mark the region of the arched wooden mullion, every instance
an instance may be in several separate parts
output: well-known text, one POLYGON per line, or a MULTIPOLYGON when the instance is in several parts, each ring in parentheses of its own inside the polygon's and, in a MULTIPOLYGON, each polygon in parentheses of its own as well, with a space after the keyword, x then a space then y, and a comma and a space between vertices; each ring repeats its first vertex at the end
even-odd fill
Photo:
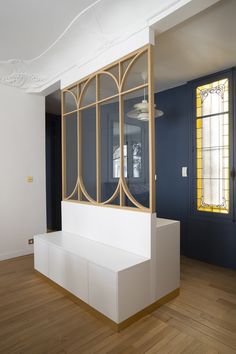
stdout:
MULTIPOLYGON (((123 88, 124 82, 128 73, 130 69, 138 59, 141 56, 146 52, 148 51, 145 49, 143 50, 135 55, 135 56, 128 65, 121 80, 120 89, 121 93, 123 90, 123 88)), ((138 87, 137 88, 138 90, 138 87)))
MULTIPOLYGON (((81 135, 81 118, 79 110, 78 112, 78 129, 77 133, 78 137, 78 193, 79 194, 83 193, 84 195, 91 204, 93 204, 97 205, 97 202, 91 197, 90 196, 86 190, 85 186, 84 185, 83 178, 81 172, 82 172, 81 165, 81 150, 82 152, 81 143, 82 142, 81 135)), ((78 194, 79 197, 80 200, 80 196, 78 194)))
POLYGON ((99 204, 105 205, 113 201, 117 196, 121 187, 121 183, 119 179, 119 181, 115 191, 111 197, 107 200, 103 202, 102 202, 99 204))
POLYGON ((101 71, 91 77, 87 81, 84 85, 80 95, 80 98, 78 104, 78 108, 79 110, 83 110, 88 108, 96 106, 96 103, 100 104, 101 103, 102 103, 119 96, 119 84, 115 76, 112 74, 108 72, 104 71, 101 71), (100 77, 98 76, 102 74, 104 74, 110 76, 114 80, 117 87, 117 94, 106 97, 103 99, 98 99, 91 103, 87 105, 83 106, 80 105, 83 98, 82 96, 86 87, 93 78, 100 77))
MULTIPOLYGON (((85 83, 79 95, 78 102, 78 108, 80 108, 81 104, 81 102, 83 98, 85 91, 85 90, 88 86, 89 84, 92 80, 92 79, 96 78, 96 74, 92 75, 91 75, 85 83)), ((96 102, 96 98, 95 101, 93 103, 95 106, 96 102)))
MULTIPOLYGON (((117 187, 115 191, 111 197, 105 201, 101 202, 98 202, 91 197, 86 190, 85 186, 84 185, 83 181, 80 180, 79 184, 78 184, 81 190, 81 191, 89 202, 94 205, 104 205, 108 204, 114 200, 117 196, 121 187, 121 184, 119 180, 117 187)), ((68 198, 64 199, 67 200, 68 198)))
MULTIPOLYGON (((103 75, 101 74, 110 75, 108 76, 112 77, 116 84, 118 92, 116 93, 119 93, 119 88, 120 90, 119 84, 117 79, 113 74, 108 71, 104 71, 102 70, 98 72, 97 75, 103 75)), ((109 98, 108 96, 107 98, 109 98)))
MULTIPOLYGON (((92 204, 93 204, 97 205, 97 201, 92 198, 88 193, 86 190, 81 173, 81 153, 82 149, 81 142, 81 120, 80 122, 81 117, 79 116, 78 120, 79 126, 79 135, 78 148, 79 152, 78 157, 78 166, 79 176, 78 174, 79 186, 78 184, 81 193, 82 192, 88 201, 92 204)), ((80 108, 81 102, 83 98, 85 91, 92 79, 96 78, 97 74, 90 76, 86 82, 85 82, 83 87, 79 95, 78 104, 78 109, 80 108)), ((95 100, 92 105, 92 106, 96 106, 96 98, 95 100)), ((96 91, 96 86, 95 89, 96 91)))
POLYGON ((88 193, 86 190, 85 186, 84 185, 83 180, 81 176, 79 176, 79 186, 81 191, 87 199, 89 201, 93 204, 98 205, 96 204, 100 204, 101 203, 97 203, 97 201, 92 198, 88 193))
POLYGON ((67 200, 73 196, 76 190, 78 183, 78 177, 74 188, 74 189, 71 194, 67 197, 66 196, 66 147, 65 124, 65 120, 71 118, 64 118, 67 116, 76 112, 78 111, 76 110, 70 112, 64 113, 64 93, 67 92, 71 94, 75 100, 76 106, 77 108, 77 100, 75 94, 71 91, 67 89, 65 89, 61 92, 62 114, 61 119, 62 125, 61 123, 62 143, 62 177, 63 175, 62 182, 62 198, 63 200, 67 200))
POLYGON ((121 179, 121 184, 124 191, 126 195, 134 205, 138 208, 142 210, 149 210, 149 208, 145 207, 136 200, 131 193, 124 178, 121 179))
MULTIPOLYGON (((119 85, 117 80, 113 74, 102 70, 98 72, 87 80, 82 89, 81 92, 78 103, 78 108, 80 108, 80 105, 82 100, 84 96, 85 91, 91 81, 95 78, 96 80, 96 88, 95 86, 96 94, 96 99, 93 104, 90 105, 96 106, 96 127, 99 120, 98 107, 98 101, 99 103, 98 94, 98 81, 99 75, 107 75, 111 77, 114 81, 116 85, 118 93, 119 93, 119 85)), ((115 195, 114 197, 114 193, 108 201, 102 202, 100 200, 100 195, 99 197, 97 196, 98 199, 96 201, 90 196, 86 190, 83 180, 82 176, 80 174, 80 181, 79 185, 83 194, 91 203, 95 204, 99 203, 100 204, 105 204, 112 200, 117 196, 115 195)), ((96 176, 98 176, 100 172, 99 173, 99 169, 97 169, 96 172, 96 176)), ((97 141, 99 138, 98 130, 96 128, 97 132, 97 141)), ((119 190, 119 182, 116 190, 116 191, 119 190)), ((99 188, 98 184, 100 183, 98 181, 96 187, 99 188)), ((96 147, 96 153, 98 153, 98 149, 96 147)), ((82 149, 81 145, 80 144, 80 149, 82 149)), ((105 98, 109 100, 109 97, 105 98)), ((98 155, 96 159, 97 161, 98 159, 98 155)))
MULTIPOLYGON (((99 146, 99 152, 97 148, 97 152, 97 164, 97 189, 102 187, 101 186, 101 177, 100 179, 101 171, 101 162, 102 156, 100 156, 101 152, 100 145, 101 141, 100 128, 100 110, 99 105, 102 101, 103 102, 102 98, 100 101, 100 77, 103 75, 107 75, 111 77, 115 83, 116 85, 117 90, 117 94, 119 94, 119 84, 116 78, 112 73, 101 70, 97 73, 96 78, 96 93, 97 91, 96 98, 96 102, 97 130, 97 135, 96 140, 98 141, 99 139, 99 145, 98 142, 97 143, 99 146), (98 126, 99 123, 99 128, 98 126)), ((98 192, 97 195, 100 198, 97 197, 97 202, 99 202, 103 205, 107 204, 115 199, 119 191, 120 186, 120 182, 118 182, 117 188, 113 194, 107 201, 101 202, 101 189, 99 194, 98 192)), ((109 101, 109 97, 106 97, 103 101, 109 101)))
POLYGON ((76 183, 76 184, 73 191, 72 192, 69 196, 64 198, 64 200, 69 200, 74 194, 75 193, 78 186, 78 177, 76 183))
MULTIPOLYGON (((66 89, 62 91, 64 92, 62 93, 68 92, 66 93, 70 93, 73 97, 75 101, 76 107, 77 109, 78 107, 78 102, 75 94, 71 91, 67 89, 66 89)), ((67 113, 72 113, 70 112, 62 112, 63 114, 65 113, 69 114, 67 113)), ((73 111, 75 111, 74 109, 73 111)))

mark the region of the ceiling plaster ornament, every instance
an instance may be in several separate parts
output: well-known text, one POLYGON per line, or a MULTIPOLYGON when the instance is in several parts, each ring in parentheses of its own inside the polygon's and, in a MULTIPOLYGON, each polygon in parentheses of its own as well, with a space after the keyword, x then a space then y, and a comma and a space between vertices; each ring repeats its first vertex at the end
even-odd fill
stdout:
POLYGON ((14 60, 10 60, 6 63, 1 62, 0 65, 0 83, 6 85, 24 89, 32 88, 36 88, 42 85, 46 80, 46 79, 30 71, 27 65, 23 60, 19 60, 13 59, 14 60))
POLYGON ((39 60, 53 48, 54 48, 59 41, 64 37, 66 33, 70 30, 74 23, 78 21, 78 19, 93 7, 103 0, 95 0, 92 4, 88 6, 75 17, 66 28, 56 39, 50 46, 39 55, 31 59, 12 59, 1 61, 0 59, 0 83, 6 85, 24 89, 35 89, 43 85, 47 80, 39 75, 35 73, 30 72, 30 64, 31 64, 39 60))
POLYGON ((22 72, 20 73, 12 73, 9 75, 0 77, 0 83, 3 84, 19 88, 27 89, 30 88, 35 88, 41 86, 41 84, 45 81, 42 79, 34 74, 30 74, 26 72, 22 72))

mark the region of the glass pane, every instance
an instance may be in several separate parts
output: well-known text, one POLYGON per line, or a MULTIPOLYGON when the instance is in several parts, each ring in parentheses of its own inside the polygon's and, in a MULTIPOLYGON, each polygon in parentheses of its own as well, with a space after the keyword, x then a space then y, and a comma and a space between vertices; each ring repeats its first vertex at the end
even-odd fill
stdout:
POLYGON ((141 178, 142 174, 142 151, 141 132, 141 127, 140 130, 140 138, 136 138, 138 139, 132 143, 132 149, 133 169, 132 174, 133 178, 141 178))
POLYGON ((117 80, 118 82, 119 80, 119 65, 116 65, 112 67, 107 70, 106 71, 110 72, 117 80))
POLYGON ((82 92, 85 85, 87 81, 87 80, 80 82, 79 86, 78 84, 79 88, 79 92, 81 93, 82 92))
POLYGON ((198 205, 198 209, 202 210, 227 213, 229 210, 229 132, 229 115, 227 114, 197 119, 197 194, 199 202, 198 205))
MULTIPOLYGON (((149 135, 148 131, 149 127, 148 103, 148 96, 141 89, 124 96, 124 147, 126 148, 127 154, 126 166, 124 171, 128 187, 132 195, 138 202, 144 206, 149 207, 149 135), (142 103, 144 100, 143 109, 137 111, 135 116, 134 112, 136 105, 142 103), (132 113, 130 118, 130 111, 132 113)), ((126 201, 126 205, 130 206, 130 202, 126 201)))
MULTIPOLYGON (((65 194, 66 198, 70 196, 73 192, 75 188, 77 182, 78 172, 78 157, 77 134, 77 112, 64 117, 65 141, 65 174, 66 172, 65 181, 65 194)), ((78 199, 77 191, 71 197, 70 199, 78 199)))
POLYGON ((120 204, 120 200, 119 193, 118 195, 113 201, 108 204, 112 205, 116 205, 119 206, 120 204))
POLYGON ((64 94, 64 112, 62 113, 68 113, 76 110, 77 109, 76 96, 73 91, 64 91, 63 96, 64 94))
POLYGON ((94 78, 89 81, 89 82, 84 85, 84 90, 82 94, 81 102, 80 103, 80 107, 89 105, 90 104, 95 103, 96 99, 96 79, 94 76, 94 78))
POLYGON ((229 83, 227 78, 222 80, 216 81, 212 83, 198 87, 196 92, 197 96, 196 98, 197 104, 197 117, 215 114, 219 114, 224 112, 228 112, 229 108, 229 92, 228 94, 229 87, 229 83))
MULTIPOLYGON (((114 123, 113 128, 113 134, 114 138, 113 143, 113 178, 119 178, 120 176, 120 149, 119 142, 116 142, 115 135, 117 130, 117 126, 116 123, 114 123)), ((127 147, 126 143, 123 147, 124 161, 124 177, 127 177, 127 147)))
POLYGON ((84 186, 88 194, 96 201, 96 111, 95 106, 91 108, 85 109, 80 111, 81 127, 81 133, 82 131, 81 138, 81 163, 82 175, 84 186))
POLYGON ((121 78, 123 78, 124 73, 125 75, 126 70, 131 62, 135 56, 130 57, 129 59, 125 60, 121 63, 121 78))
POLYGON ((118 89, 116 83, 112 77, 108 74, 103 74, 99 75, 99 100, 118 94, 118 89))
POLYGON ((76 98, 77 100, 79 96, 79 86, 77 84, 69 89, 71 93, 72 92, 76 98))
POLYGON ((81 201, 85 202, 89 202, 87 198, 86 198, 82 192, 81 193, 81 201))
POLYGON ((138 86, 148 83, 148 61, 147 52, 145 52, 139 56, 131 66, 128 71, 126 76, 125 77, 123 86, 122 91, 125 91, 138 86))
POLYGON ((100 121, 101 147, 101 201, 103 202, 109 199, 114 193, 116 189, 118 184, 119 170, 119 159, 118 155, 120 135, 119 134, 119 103, 118 98, 105 102, 99 105, 100 113, 100 121))
POLYGON ((124 203, 125 206, 128 207, 136 208, 137 210, 137 206, 131 202, 127 196, 125 196, 124 203))

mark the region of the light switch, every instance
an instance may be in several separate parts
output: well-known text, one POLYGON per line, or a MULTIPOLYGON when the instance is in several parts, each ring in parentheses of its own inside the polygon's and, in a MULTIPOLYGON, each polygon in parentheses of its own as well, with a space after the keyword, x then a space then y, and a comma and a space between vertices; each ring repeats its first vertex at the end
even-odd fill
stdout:
POLYGON ((30 183, 34 182, 33 181, 33 176, 28 176, 27 178, 27 182, 30 183))
POLYGON ((188 177, 187 171, 187 167, 182 167, 182 177, 188 177))

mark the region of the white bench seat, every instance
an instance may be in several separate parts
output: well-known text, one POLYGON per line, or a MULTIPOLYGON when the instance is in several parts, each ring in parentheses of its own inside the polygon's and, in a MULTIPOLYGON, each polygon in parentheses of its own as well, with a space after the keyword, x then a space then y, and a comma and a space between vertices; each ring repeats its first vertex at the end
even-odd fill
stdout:
POLYGON ((50 234, 43 234, 37 236, 37 240, 41 240, 56 246, 66 251, 76 255, 90 262, 113 271, 118 272, 146 261, 149 260, 147 257, 143 257, 136 254, 125 251, 121 249, 117 248, 95 241, 89 239, 81 236, 62 231, 58 231, 50 234))
POLYGON ((150 287, 150 259, 77 235, 62 231, 34 236, 34 246, 35 250, 34 265, 35 269, 49 278, 88 304, 116 323, 120 323, 129 317, 146 307, 150 303, 149 291, 146 290, 150 287))
POLYGON ((34 265, 35 269, 107 317, 120 327, 125 323, 129 323, 131 317, 148 308, 153 308, 153 304, 162 303, 164 299, 168 299, 175 294, 179 287, 179 222, 171 220, 156 218, 155 214, 146 213, 138 211, 117 209, 70 202, 62 202, 62 231, 34 236, 34 265))

